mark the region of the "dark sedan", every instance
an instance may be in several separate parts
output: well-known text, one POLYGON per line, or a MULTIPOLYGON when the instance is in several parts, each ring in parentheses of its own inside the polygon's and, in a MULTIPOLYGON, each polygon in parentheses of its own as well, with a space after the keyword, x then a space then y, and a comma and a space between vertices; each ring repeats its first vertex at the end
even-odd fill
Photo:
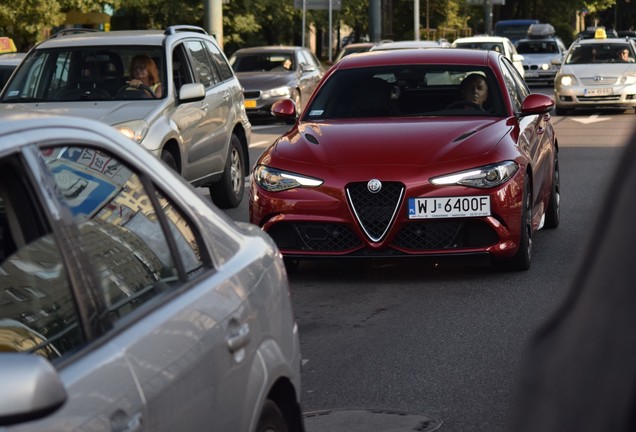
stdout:
POLYGON ((324 70, 319 61, 309 49, 296 46, 264 46, 240 49, 233 54, 229 61, 244 90, 246 112, 251 119, 258 118, 272 118, 271 107, 277 101, 288 98, 295 102, 297 111, 301 111, 324 74, 324 70))
MULTIPOLYGON (((532 94, 509 59, 494 51, 431 48, 424 50, 396 50, 346 56, 330 69, 295 125, 262 154, 253 172, 250 195, 250 221, 262 227, 274 238, 285 257, 292 261, 316 257, 410 257, 482 256, 513 270, 526 270, 530 265, 534 233, 541 228, 555 228, 559 223, 560 192, 556 136, 549 114, 555 103, 549 95, 532 94), (483 105, 474 103, 473 91, 466 95, 464 82, 482 79, 483 105)), ((290 120, 297 115, 292 103, 286 99, 274 105, 273 113, 290 120)))

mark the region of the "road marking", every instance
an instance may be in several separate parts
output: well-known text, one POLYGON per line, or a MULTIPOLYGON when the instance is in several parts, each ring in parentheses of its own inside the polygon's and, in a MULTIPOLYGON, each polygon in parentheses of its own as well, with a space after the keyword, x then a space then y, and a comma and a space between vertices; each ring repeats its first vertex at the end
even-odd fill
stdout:
POLYGON ((610 118, 612 117, 605 117, 599 118, 599 114, 594 114, 587 118, 581 118, 571 117, 570 116, 571 120, 584 124, 589 124, 603 121, 612 119, 610 118))

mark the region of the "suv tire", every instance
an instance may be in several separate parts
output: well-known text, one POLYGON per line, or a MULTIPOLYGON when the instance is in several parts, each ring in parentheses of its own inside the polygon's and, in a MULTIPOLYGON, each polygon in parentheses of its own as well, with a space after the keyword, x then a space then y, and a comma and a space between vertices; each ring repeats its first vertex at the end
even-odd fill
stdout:
POLYGON ((220 180, 210 188, 210 195, 213 201, 219 208, 224 209, 237 207, 241 201, 244 192, 246 175, 244 167, 245 161, 244 151, 239 138, 236 134, 232 134, 229 152, 224 172, 220 180))

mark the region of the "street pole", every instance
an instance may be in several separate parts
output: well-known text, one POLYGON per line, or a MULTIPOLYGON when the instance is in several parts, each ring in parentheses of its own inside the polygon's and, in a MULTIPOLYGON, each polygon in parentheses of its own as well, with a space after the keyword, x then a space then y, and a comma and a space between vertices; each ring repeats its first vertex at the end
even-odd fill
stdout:
POLYGON ((305 47, 305 37, 306 17, 306 0, 303 0, 302 20, 302 47, 305 47))
POLYGON ((419 32, 420 24, 420 0, 414 0, 414 40, 419 41, 420 39, 420 30, 419 32))
POLYGON ((487 35, 491 35, 492 33, 492 29, 493 9, 492 0, 485 0, 483 1, 484 7, 484 12, 485 18, 484 22, 485 26, 485 34, 487 35))

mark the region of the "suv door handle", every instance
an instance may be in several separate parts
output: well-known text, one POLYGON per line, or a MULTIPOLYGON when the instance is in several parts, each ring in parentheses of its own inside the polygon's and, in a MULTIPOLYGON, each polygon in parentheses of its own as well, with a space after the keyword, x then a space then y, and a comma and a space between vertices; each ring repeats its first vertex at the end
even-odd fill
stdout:
POLYGON ((224 91, 222 96, 225 100, 229 100, 230 98, 230 92, 228 91, 224 91))
POLYGON ((248 323, 243 323, 236 332, 227 338, 227 342, 229 350, 233 353, 241 349, 247 345, 250 341, 250 331, 248 323))

